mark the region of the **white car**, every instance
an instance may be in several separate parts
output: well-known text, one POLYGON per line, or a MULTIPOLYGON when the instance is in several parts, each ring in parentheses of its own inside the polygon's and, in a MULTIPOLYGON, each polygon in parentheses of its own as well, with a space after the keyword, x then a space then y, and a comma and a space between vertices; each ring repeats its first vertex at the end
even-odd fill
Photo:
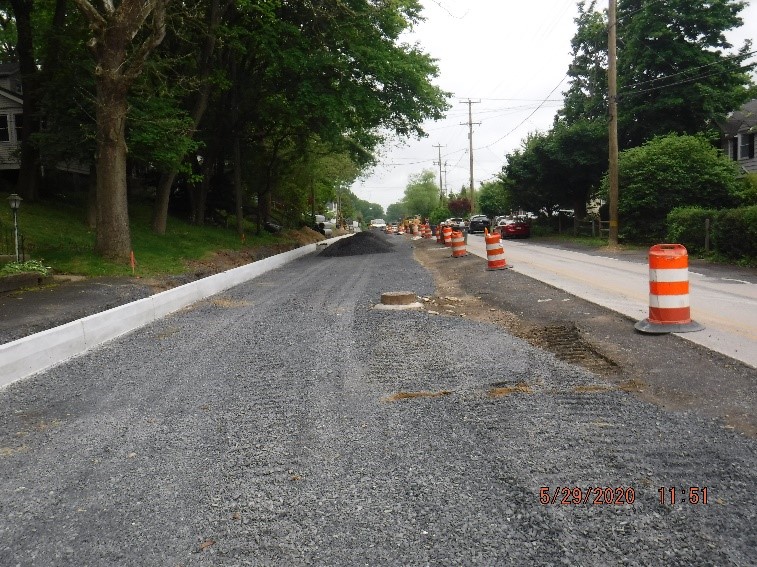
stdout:
POLYGON ((382 229, 382 230, 386 228, 386 224, 384 220, 385 219, 372 219, 370 223, 370 228, 382 229))

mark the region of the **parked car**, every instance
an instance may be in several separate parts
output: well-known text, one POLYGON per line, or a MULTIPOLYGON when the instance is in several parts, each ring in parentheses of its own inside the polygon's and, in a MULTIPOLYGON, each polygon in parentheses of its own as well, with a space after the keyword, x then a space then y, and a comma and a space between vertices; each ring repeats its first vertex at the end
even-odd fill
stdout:
POLYGON ((501 222, 495 227, 494 232, 499 233, 502 238, 526 238, 530 236, 530 227, 528 223, 522 220, 510 218, 499 221, 501 222))
POLYGON ((465 230, 466 226, 464 219, 460 218, 449 218, 443 223, 447 226, 450 226, 454 230, 461 231, 465 230))
POLYGON ((485 229, 489 229, 491 226, 491 222, 489 218, 484 215, 475 215, 470 217, 468 225, 468 232, 472 234, 476 232, 484 232, 485 229))
POLYGON ((372 228, 384 230, 386 227, 386 222, 382 219, 372 219, 370 223, 370 227, 372 228))

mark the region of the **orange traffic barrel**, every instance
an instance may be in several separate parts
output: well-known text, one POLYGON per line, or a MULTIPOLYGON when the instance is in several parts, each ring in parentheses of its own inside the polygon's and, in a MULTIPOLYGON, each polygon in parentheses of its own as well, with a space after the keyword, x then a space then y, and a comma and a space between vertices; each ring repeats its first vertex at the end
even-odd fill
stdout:
POLYGON ((452 227, 448 226, 444 226, 442 231, 443 235, 443 242, 445 246, 451 246, 452 227))
POLYGON ((635 328, 641 332, 657 334, 676 332, 689 332, 701 330, 705 328, 691 319, 690 310, 688 270, 688 254, 686 248, 679 244, 660 244, 651 247, 649 251, 649 317, 635 324, 635 328))
POLYGON ((485 235, 487 258, 487 270, 499 270, 508 268, 506 261, 503 247, 500 239, 500 235, 495 233, 490 233, 485 228, 485 235))
POLYGON ((424 225, 424 230, 423 237, 426 239, 430 239, 432 238, 432 234, 430 224, 429 225, 428 223, 424 225))
POLYGON ((465 239, 463 233, 459 231, 453 231, 451 237, 452 257, 461 257, 467 254, 466 250, 465 239))

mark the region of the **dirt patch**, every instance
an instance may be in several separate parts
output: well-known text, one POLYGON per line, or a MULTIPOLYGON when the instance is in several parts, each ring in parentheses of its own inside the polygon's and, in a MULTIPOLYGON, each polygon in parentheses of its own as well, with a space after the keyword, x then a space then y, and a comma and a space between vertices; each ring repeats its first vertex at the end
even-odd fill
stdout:
POLYGON ((394 402, 403 400, 423 398, 436 398, 451 395, 451 391, 442 390, 437 392, 424 391, 416 392, 398 392, 388 397, 383 401, 390 402, 394 402))
POLYGON ((518 393, 521 394, 532 394, 533 392, 529 385, 525 382, 521 381, 513 385, 500 385, 498 384, 491 388, 488 393, 489 397, 496 398, 507 396, 518 393))

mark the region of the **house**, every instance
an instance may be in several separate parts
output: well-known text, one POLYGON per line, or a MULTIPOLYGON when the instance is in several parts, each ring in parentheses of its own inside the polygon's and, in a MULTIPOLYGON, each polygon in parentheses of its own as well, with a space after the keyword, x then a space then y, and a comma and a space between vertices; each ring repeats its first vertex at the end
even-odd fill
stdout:
POLYGON ((20 164, 16 152, 19 143, 23 117, 22 109, 23 105, 22 90, 18 63, 0 63, 0 170, 19 170, 20 164))
POLYGON ((757 99, 753 99, 745 104, 737 111, 730 113, 720 126, 723 134, 721 148, 729 157, 738 163, 744 173, 757 173, 757 159, 755 155, 755 138, 757 134, 757 99))
MULTIPOLYGON (((0 63, 0 173, 6 173, 9 177, 12 172, 20 170, 20 160, 18 152, 23 122, 23 98, 22 85, 18 63, 0 63)), ((75 161, 59 162, 54 169, 63 172, 72 174, 89 175, 89 165, 75 161)))

